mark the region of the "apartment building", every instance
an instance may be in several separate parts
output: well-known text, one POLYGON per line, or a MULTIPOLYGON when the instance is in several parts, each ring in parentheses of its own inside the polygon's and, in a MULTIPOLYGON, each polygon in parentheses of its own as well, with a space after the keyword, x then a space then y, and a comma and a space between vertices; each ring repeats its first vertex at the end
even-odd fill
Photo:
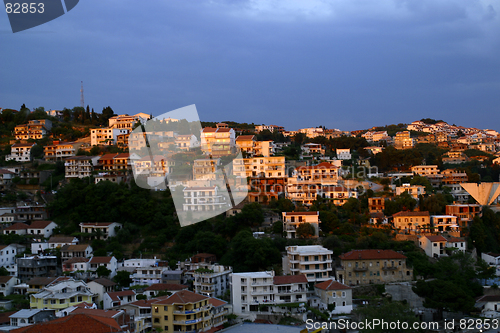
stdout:
POLYGON ((44 147, 44 159, 47 161, 56 161, 63 160, 69 157, 74 157, 77 153, 79 148, 83 146, 84 142, 67 142, 53 141, 53 145, 48 145, 44 147))
POLYGON ((16 256, 18 252, 16 247, 12 245, 0 245, 0 266, 5 267, 3 266, 14 265, 16 262, 16 256))
POLYGON ((213 159, 208 158, 206 159, 197 159, 193 161, 193 180, 216 180, 216 172, 218 168, 221 164, 219 158, 213 159))
MULTIPOLYGON (((321 198, 328 199, 338 206, 342 206, 351 198, 357 199, 359 195, 357 189, 353 189, 348 187, 341 186, 325 185, 317 185, 317 193, 316 198, 321 198)), ((312 204, 312 202, 307 202, 308 204, 312 204)))
POLYGON ((429 212, 426 211, 422 212, 415 212, 404 211, 393 214, 393 222, 394 228, 405 233, 418 233, 422 232, 426 230, 430 230, 431 222, 429 212))
POLYGON ((67 260, 73 258, 90 258, 92 255, 93 251, 92 247, 88 244, 80 244, 76 245, 66 245, 62 246, 60 251, 61 255, 61 260, 63 264, 67 260))
POLYGON ((118 232, 124 226, 120 223, 114 222, 85 222, 79 224, 82 233, 95 234, 92 238, 105 240, 111 237, 116 237, 118 232))
POLYGON ((147 267, 138 267, 134 270, 130 276, 132 280, 132 285, 146 285, 150 286, 156 284, 161 283, 162 279, 162 275, 164 268, 160 267, 152 266, 147 267))
POLYGON ((373 198, 368 198, 368 203, 369 213, 374 213, 383 212, 383 211, 385 208, 385 198, 381 197, 371 197, 373 198))
POLYGON ((65 159, 65 179, 79 178, 83 178, 92 176, 92 172, 94 171, 94 166, 96 166, 98 161, 100 157, 98 156, 76 156, 65 159))
POLYGON ((40 256, 36 255, 34 256, 17 258, 17 270, 18 268, 17 277, 22 281, 20 282, 25 282, 33 278, 38 277, 44 277, 57 276, 59 271, 57 263, 57 256, 40 256))
POLYGON ((319 216, 319 212, 317 211, 315 212, 282 212, 283 230, 286 234, 286 238, 292 239, 297 238, 296 230, 300 225, 304 223, 308 223, 314 227, 314 233, 313 237, 319 237, 319 222, 320 224, 319 216))
POLYGON ((230 281, 229 277, 232 272, 232 267, 215 264, 203 266, 203 265, 193 271, 193 288, 196 293, 206 295, 212 297, 222 297, 230 287, 230 281))
POLYGON ((271 125, 258 125, 256 126, 255 127, 255 132, 258 133, 263 132, 261 131, 267 130, 273 133, 274 132, 278 132, 282 133, 284 131, 284 127, 283 126, 271 125))
POLYGON ((275 276, 274 271, 267 271, 265 272, 257 272, 233 273, 231 277, 231 292, 233 308, 233 313, 240 315, 258 311, 263 312, 282 312, 280 305, 290 303, 307 301, 307 287, 308 281, 304 275, 275 276))
POLYGON ((481 207, 479 204, 454 204, 446 206, 445 210, 446 215, 452 215, 458 217, 457 222, 462 228, 466 227, 470 227, 471 224, 474 218, 475 217, 480 215, 481 207))
POLYGON ((158 177, 163 178, 172 171, 172 166, 174 165, 174 161, 170 161, 164 156, 158 155, 154 155, 152 160, 150 156, 147 156, 133 161, 134 167, 134 174, 139 175, 143 174, 151 177, 158 177))
POLYGON ((332 272, 332 256, 333 252, 319 245, 308 245, 306 246, 290 246, 286 247, 286 254, 283 258, 283 273, 287 275, 289 274, 294 275, 305 275, 309 283, 317 283, 328 280, 331 276, 332 272))
POLYGON ((414 147, 414 139, 410 137, 410 132, 408 131, 402 131, 404 132, 400 132, 396 133, 396 135, 394 139, 394 147, 397 149, 410 149, 414 147))
POLYGON ((43 119, 39 120, 30 120, 27 124, 15 126, 14 133, 16 140, 27 140, 32 139, 37 140, 41 139, 46 136, 52 127, 52 122, 47 119, 43 119))
POLYGON ((196 211, 200 212, 209 211, 225 211, 225 209, 231 207, 230 203, 224 194, 224 192, 220 192, 219 188, 215 186, 210 187, 187 187, 183 189, 184 196, 183 211, 196 211))
POLYGON ((439 173, 440 171, 437 165, 417 165, 419 166, 415 166, 411 167, 411 170, 414 174, 423 176, 434 175, 440 174, 439 173))
POLYGON ((212 314, 211 313, 212 305, 209 301, 209 297, 191 292, 187 290, 183 290, 177 292, 165 299, 155 301, 151 303, 152 311, 152 324, 153 328, 167 332, 177 332, 181 331, 190 332, 202 332, 211 329, 212 314))
POLYGON ((142 114, 138 114, 130 116, 126 114, 114 116, 108 119, 108 127, 115 129, 122 129, 130 131, 133 129, 135 124, 140 123, 144 123, 152 117, 144 113, 140 113, 142 114))
POLYGON ((352 158, 351 154, 350 149, 338 149, 337 147, 336 152, 337 159, 342 160, 349 160, 352 158))
POLYGON ((407 266, 406 261, 407 257, 399 253, 392 250, 382 250, 372 249, 370 250, 354 250, 343 254, 339 256, 341 262, 341 266, 337 268, 336 272, 337 276, 337 281, 349 285, 361 285, 387 283, 405 281, 411 281, 413 278, 413 269, 407 266))
POLYGON ((416 185, 404 184, 401 186, 396 187, 396 195, 400 195, 406 192, 407 193, 413 198, 415 199, 419 199, 419 196, 424 195, 425 195, 426 191, 424 186, 420 185, 416 185))
POLYGON ((310 155, 315 154, 324 155, 325 153, 325 148, 324 150, 321 144, 312 143, 308 143, 301 146, 301 148, 302 154, 306 155, 310 155))
POLYGON ((109 127, 107 128, 103 128, 91 129, 91 146, 102 145, 112 145, 116 144, 119 135, 126 135, 130 133, 130 129, 116 128, 109 127))
POLYGON ((175 144, 177 149, 181 150, 188 151, 195 148, 200 146, 200 142, 198 140, 195 135, 191 134, 192 135, 178 135, 175 139, 175 144))
POLYGON ((32 160, 31 151, 32 147, 36 145, 33 143, 29 143, 25 144, 21 143, 16 143, 11 146, 11 152, 9 155, 5 156, 5 160, 8 161, 13 160, 19 162, 29 162, 32 160))
POLYGON ((285 156, 274 156, 272 157, 258 157, 238 159, 233 159, 233 173, 236 177, 249 178, 255 177, 274 178, 283 178, 287 177, 285 169, 285 156))
POLYGON ((233 129, 225 128, 222 127, 214 128, 207 127, 202 129, 201 134, 201 148, 204 154, 213 156, 218 157, 232 154, 235 150, 236 146, 235 141, 235 133, 233 129))
POLYGON ((431 218, 432 226, 434 231, 437 232, 441 232, 445 231, 450 232, 459 232, 460 228, 458 224, 458 219, 456 216, 452 215, 432 215, 431 218))

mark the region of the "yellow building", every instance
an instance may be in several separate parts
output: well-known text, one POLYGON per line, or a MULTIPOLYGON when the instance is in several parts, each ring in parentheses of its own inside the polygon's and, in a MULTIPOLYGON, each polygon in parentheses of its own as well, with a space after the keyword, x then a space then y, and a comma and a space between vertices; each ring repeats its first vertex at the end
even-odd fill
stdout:
POLYGON ((393 220, 394 228, 405 232, 406 233, 417 233, 426 230, 430 228, 430 216, 428 211, 416 212, 403 211, 393 214, 393 220))
POLYGON ((165 332, 192 331, 203 332, 212 328, 212 316, 211 311, 212 305, 209 301, 210 297, 194 293, 187 290, 177 292, 165 299, 152 303, 152 317, 153 327, 164 331, 165 332))
POLYGON ((54 309, 58 310, 67 308, 83 302, 86 302, 90 304, 97 302, 98 295, 92 292, 85 282, 73 279, 63 280, 56 283, 47 285, 43 290, 38 293, 30 295, 30 309, 54 309))

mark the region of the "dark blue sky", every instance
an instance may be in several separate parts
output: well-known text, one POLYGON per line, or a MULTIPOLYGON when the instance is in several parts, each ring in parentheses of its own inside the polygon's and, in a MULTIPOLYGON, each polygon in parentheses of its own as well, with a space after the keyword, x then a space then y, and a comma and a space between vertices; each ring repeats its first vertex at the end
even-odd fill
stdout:
POLYGON ((71 108, 80 104, 80 81, 84 80, 85 102, 98 111, 109 105, 118 113, 146 112, 155 115, 195 103, 203 121, 233 121, 284 125, 287 129, 323 125, 329 128, 352 130, 393 123, 406 123, 426 117, 441 119, 460 125, 500 130, 498 111, 500 98, 500 1, 428 0, 280 0, 214 0, 210 1, 162 0, 82 0, 74 9, 58 19, 24 32, 12 33, 5 13, 0 14, 0 107, 17 109, 24 103, 30 108, 42 106, 48 109, 71 108))

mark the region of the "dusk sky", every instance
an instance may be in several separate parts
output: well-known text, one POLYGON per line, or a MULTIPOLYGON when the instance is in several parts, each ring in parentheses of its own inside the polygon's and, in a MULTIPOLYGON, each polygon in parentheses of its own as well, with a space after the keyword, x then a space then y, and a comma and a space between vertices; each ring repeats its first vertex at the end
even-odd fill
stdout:
POLYGON ((459 125, 500 130, 498 111, 500 103, 500 1, 466 0, 213 0, 82 0, 75 8, 60 18, 29 30, 12 34, 6 12, 0 13, 0 107, 18 109, 24 102, 29 109, 42 106, 46 109, 72 108, 80 105, 80 81, 84 81, 85 104, 99 112, 109 104, 117 114, 151 113, 155 115, 195 103, 202 121, 232 121, 281 125, 289 130, 322 125, 343 130, 354 130, 395 123, 407 123, 427 117, 444 120, 459 125))

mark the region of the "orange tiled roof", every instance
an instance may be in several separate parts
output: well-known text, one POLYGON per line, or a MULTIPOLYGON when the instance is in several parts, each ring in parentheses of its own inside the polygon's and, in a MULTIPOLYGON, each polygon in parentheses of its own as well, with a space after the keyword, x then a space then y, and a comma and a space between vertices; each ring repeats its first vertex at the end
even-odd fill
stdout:
POLYGON ((328 280, 326 281, 325 281, 315 285, 316 288, 328 291, 331 290, 336 290, 351 289, 351 288, 343 284, 333 280, 328 280))
POLYGON ((275 276, 273 279, 275 285, 279 285, 297 283, 307 283, 308 281, 305 275, 289 275, 287 276, 275 276))
POLYGON ((145 289, 147 291, 152 291, 156 290, 161 291, 167 290, 167 291, 171 290, 174 291, 186 289, 188 288, 188 286, 180 284, 174 284, 160 283, 156 283, 158 284, 153 284, 145 289))
POLYGON ((342 260, 361 260, 382 259, 406 259, 407 257, 399 253, 392 250, 385 250, 371 249, 369 250, 353 250, 349 252, 340 255, 339 258, 342 260))
POLYGON ((111 261, 112 257, 106 256, 95 256, 91 258, 90 263, 109 263, 111 261))
POLYGON ((228 303, 224 301, 216 298, 211 298, 208 300, 210 304, 212 304, 213 307, 217 307, 222 306, 227 304, 228 303))
POLYGON ((162 300, 157 303, 153 303, 156 304, 163 304, 161 305, 170 304, 182 304, 199 302, 210 298, 207 296, 201 295, 187 290, 183 290, 177 292, 170 296, 166 299, 162 300))
POLYGON ((30 224, 29 229, 43 229, 47 227, 53 221, 34 221, 30 224))
POLYGON ((58 333, 62 332, 81 333, 86 333, 90 332, 95 333, 102 333, 121 332, 123 331, 115 319, 101 317, 85 314, 73 314, 68 316, 50 321, 16 329, 10 332, 21 333, 58 333))

